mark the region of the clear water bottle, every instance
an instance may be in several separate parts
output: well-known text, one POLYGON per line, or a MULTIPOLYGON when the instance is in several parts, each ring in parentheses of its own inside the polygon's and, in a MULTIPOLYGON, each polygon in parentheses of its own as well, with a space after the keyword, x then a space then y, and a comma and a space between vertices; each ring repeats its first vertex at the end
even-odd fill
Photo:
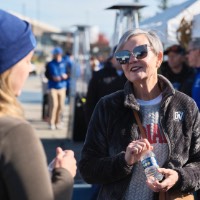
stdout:
POLYGON ((152 182, 157 181, 155 180, 162 181, 164 176, 163 175, 162 173, 158 172, 159 165, 158 167, 157 161, 155 157, 155 155, 152 151, 148 151, 144 153, 141 158, 141 162, 144 169, 145 174, 148 180, 152 182))

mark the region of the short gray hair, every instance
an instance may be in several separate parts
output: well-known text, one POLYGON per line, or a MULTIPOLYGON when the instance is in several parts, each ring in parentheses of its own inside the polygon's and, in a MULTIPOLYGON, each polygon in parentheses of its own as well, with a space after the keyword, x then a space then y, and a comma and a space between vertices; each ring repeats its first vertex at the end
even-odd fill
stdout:
POLYGON ((153 31, 149 30, 150 31, 139 29, 132 29, 134 30, 129 30, 124 33, 119 42, 119 44, 118 44, 115 52, 116 52, 123 48, 123 47, 125 43, 126 42, 133 36, 141 35, 145 35, 146 36, 156 55, 160 52, 163 52, 163 46, 161 41, 158 35, 153 31))
POLYGON ((196 49, 200 49, 200 38, 193 38, 189 43, 189 47, 196 49))

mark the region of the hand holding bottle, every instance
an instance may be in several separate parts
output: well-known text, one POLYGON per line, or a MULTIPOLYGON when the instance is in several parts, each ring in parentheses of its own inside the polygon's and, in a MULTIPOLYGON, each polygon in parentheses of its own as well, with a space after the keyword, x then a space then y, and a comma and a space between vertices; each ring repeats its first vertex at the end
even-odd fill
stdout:
POLYGON ((178 174, 175 170, 163 168, 159 168, 158 171, 163 174, 164 174, 165 178, 162 182, 157 182, 159 181, 152 182, 147 180, 147 184, 149 188, 155 192, 161 192, 159 191, 165 192, 167 191, 175 185, 179 178, 178 174))
POLYGON ((145 174, 147 178, 148 182, 162 181, 164 176, 163 175, 158 169, 159 169, 159 166, 155 157, 155 153, 154 155, 153 151, 147 150, 149 151, 144 152, 141 157, 141 162, 144 169, 145 174))
POLYGON ((135 141, 133 141, 127 146, 125 155, 125 159, 128 165, 132 165, 136 162, 141 160, 141 157, 144 152, 148 150, 152 150, 153 148, 147 139, 142 139, 144 138, 140 139, 135 141))

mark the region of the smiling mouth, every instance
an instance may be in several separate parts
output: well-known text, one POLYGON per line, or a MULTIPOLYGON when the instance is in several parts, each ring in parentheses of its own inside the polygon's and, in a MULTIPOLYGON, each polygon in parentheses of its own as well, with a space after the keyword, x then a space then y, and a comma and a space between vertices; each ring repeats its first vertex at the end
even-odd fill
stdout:
POLYGON ((137 66, 136 67, 132 67, 130 70, 131 72, 135 72, 142 68, 143 67, 137 66))

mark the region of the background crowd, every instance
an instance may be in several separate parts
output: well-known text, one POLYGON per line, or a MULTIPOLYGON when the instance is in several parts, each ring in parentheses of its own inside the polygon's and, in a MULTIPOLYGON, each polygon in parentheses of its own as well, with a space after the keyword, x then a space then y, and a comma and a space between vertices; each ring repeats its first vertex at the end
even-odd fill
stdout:
MULTIPOLYGON (((196 38, 189 42, 188 48, 185 48, 179 44, 175 44, 168 47, 164 50, 164 58, 160 68, 158 69, 158 73, 166 77, 172 84, 175 89, 186 94, 194 99, 199 107, 200 105, 200 95, 198 83, 200 76, 199 66, 200 66, 199 56, 200 52, 200 38, 196 38)), ((61 47, 56 47, 52 52, 53 57, 51 61, 47 63, 46 68, 52 67, 47 77, 48 79, 48 84, 44 92, 43 105, 43 119, 49 121, 49 127, 51 130, 62 129, 62 116, 63 108, 66 98, 69 104, 70 94, 70 76, 73 65, 73 57, 68 51, 65 55, 61 47), (56 97, 52 91, 61 91, 61 87, 63 90, 62 95, 56 97), (59 73, 67 74, 65 78, 59 78, 59 73), (62 73, 60 65, 65 66, 62 73), (50 100, 46 100, 47 92, 50 100), (50 105, 45 109, 45 105, 50 105), (54 76, 54 80, 50 77, 54 76)), ((83 97, 87 99, 84 103, 84 108, 85 124, 88 124, 95 106, 101 97, 123 88, 126 81, 126 78, 121 67, 114 57, 116 47, 111 50, 111 54, 102 62, 102 60, 98 60, 98 56, 91 56, 90 61, 90 67, 92 75, 88 85, 87 93, 83 97)))

